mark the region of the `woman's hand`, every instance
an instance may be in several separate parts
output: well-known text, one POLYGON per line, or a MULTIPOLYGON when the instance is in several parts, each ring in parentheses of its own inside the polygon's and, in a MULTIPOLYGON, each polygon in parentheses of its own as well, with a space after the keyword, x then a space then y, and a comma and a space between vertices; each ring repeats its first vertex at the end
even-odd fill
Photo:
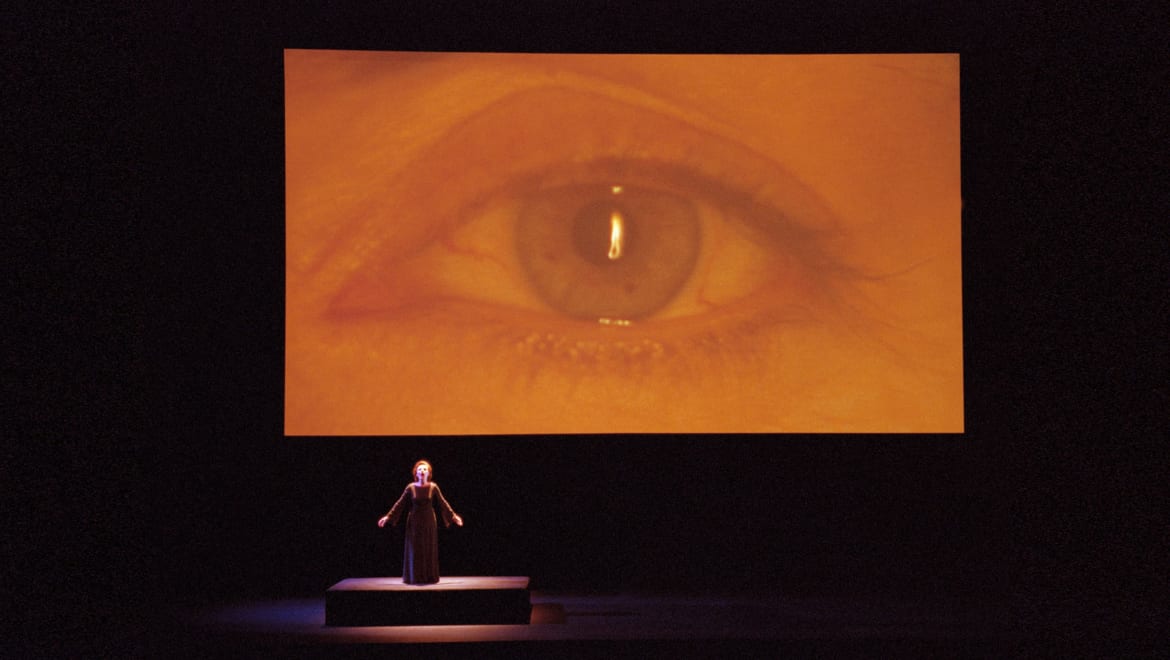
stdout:
POLYGON ((385 526, 388 521, 388 516, 384 516, 379 519, 377 524, 380 528, 385 526))
POLYGON ((456 526, 461 527, 463 526, 463 521, 461 517, 457 514, 454 514, 452 520, 456 526))

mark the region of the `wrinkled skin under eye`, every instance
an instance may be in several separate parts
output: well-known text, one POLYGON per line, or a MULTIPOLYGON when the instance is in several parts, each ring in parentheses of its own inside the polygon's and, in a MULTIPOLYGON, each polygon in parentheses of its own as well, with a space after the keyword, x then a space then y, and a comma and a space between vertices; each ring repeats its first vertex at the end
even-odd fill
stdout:
POLYGON ((594 320, 601 318, 636 319, 648 317, 670 302, 694 271, 702 240, 698 212, 693 203, 672 193, 644 188, 623 189, 592 185, 560 187, 531 195, 520 210, 515 235, 517 253, 529 283, 545 303, 558 312, 574 318, 594 320))

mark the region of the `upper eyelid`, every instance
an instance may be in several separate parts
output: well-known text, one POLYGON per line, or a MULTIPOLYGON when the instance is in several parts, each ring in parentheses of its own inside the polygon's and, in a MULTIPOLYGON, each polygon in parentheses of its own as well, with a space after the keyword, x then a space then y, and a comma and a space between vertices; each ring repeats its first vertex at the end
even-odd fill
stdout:
POLYGON ((643 186, 654 189, 663 189, 715 207, 730 214, 754 234, 763 234, 766 240, 781 240, 789 243, 806 242, 822 234, 824 228, 804 226, 790 219, 791 209, 762 205, 751 192, 740 189, 735 184, 708 177, 696 172, 688 164, 662 161, 657 159, 631 159, 607 158, 568 168, 569 174, 554 166, 551 171, 537 173, 508 187, 522 192, 564 186, 590 185, 597 186, 619 183, 628 186, 643 186))
POLYGON ((386 187, 373 192, 355 222, 360 224, 355 233, 373 250, 376 243, 394 245, 396 250, 423 244, 455 225, 463 208, 484 200, 520 173, 538 173, 563 162, 642 156, 661 161, 691 162, 701 174, 715 180, 729 180, 757 198, 779 197, 786 214, 814 229, 831 232, 836 227, 835 217, 813 192, 779 163, 726 136, 714 134, 676 118, 592 92, 547 85, 516 92, 489 104, 453 126, 409 162, 388 170, 386 187), (387 223, 383 199, 395 200, 395 213, 425 216, 414 221, 387 223), (537 121, 523 122, 515 119, 530 112, 537 121), (608 122, 600 122, 590 112, 607 114, 608 122), (452 186, 460 189, 458 195, 447 194, 452 186))

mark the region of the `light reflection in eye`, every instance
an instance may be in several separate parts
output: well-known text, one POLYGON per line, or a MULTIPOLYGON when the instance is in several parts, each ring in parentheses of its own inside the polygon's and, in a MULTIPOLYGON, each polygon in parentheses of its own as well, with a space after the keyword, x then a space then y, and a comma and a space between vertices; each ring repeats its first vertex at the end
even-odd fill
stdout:
POLYGON ((623 250, 625 231, 625 222, 624 217, 620 211, 615 210, 610 213, 610 226, 609 247, 606 254, 607 258, 612 261, 623 257, 623 250))

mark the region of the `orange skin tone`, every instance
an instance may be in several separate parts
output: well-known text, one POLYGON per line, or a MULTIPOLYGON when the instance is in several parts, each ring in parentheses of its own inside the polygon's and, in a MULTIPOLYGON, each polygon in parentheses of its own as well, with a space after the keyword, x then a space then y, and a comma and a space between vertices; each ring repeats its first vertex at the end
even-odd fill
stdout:
MULTIPOLYGON (((287 241, 285 432, 290 435, 395 435, 399 434, 957 432, 963 431, 958 56, 660 56, 452 55, 286 50, 287 241), (686 290, 697 302, 672 318, 649 317, 623 329, 565 319, 524 292, 510 258, 504 210, 523 189, 494 193, 475 238, 448 219, 467 194, 489 176, 507 180, 507 170, 612 126, 621 132, 620 107, 647 109, 641 124, 668 135, 679 126, 698 126, 714 142, 752 150, 797 180, 835 231, 829 252, 858 276, 844 278, 776 265, 782 286, 734 266, 747 260, 713 245, 709 264, 686 290), (812 322, 786 323, 757 334, 728 332, 727 309, 743 316, 760 300, 806 310, 812 322), (720 338, 723 355, 701 355, 699 336, 720 338), (572 115, 573 106, 592 108, 582 92, 609 110, 572 115), (547 112, 560 113, 556 129, 536 125, 547 112), (488 270, 462 272, 433 256, 488 270), (519 339, 550 336, 532 352, 519 339), (832 297, 806 282, 832 282, 832 297), (663 357, 646 358, 655 347, 666 347, 663 357)), ((799 217, 805 206, 776 204, 799 217)))

